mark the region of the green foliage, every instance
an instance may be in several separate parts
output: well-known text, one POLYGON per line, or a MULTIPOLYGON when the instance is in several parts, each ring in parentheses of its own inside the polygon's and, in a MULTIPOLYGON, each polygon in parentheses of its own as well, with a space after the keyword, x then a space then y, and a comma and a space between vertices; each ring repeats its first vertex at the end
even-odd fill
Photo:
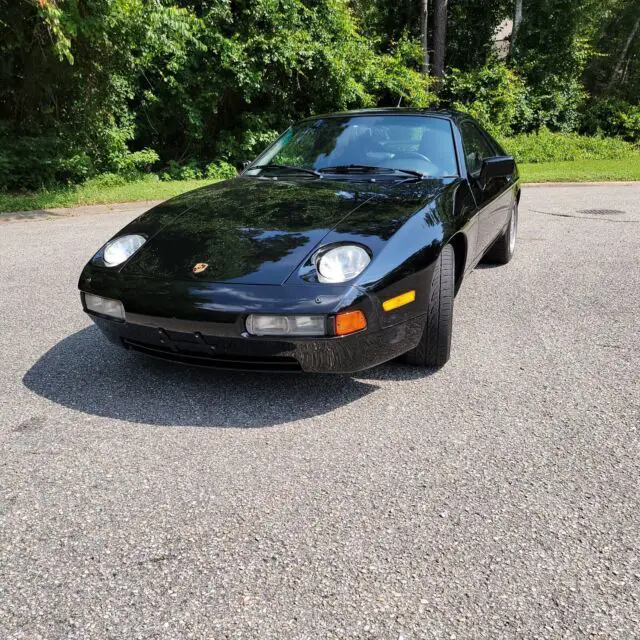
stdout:
POLYGON ((0 121, 5 122, 0 136, 0 188, 36 188, 61 182, 77 182, 105 171, 131 177, 159 162, 168 165, 166 175, 188 180, 205 174, 203 167, 215 157, 233 163, 253 156, 292 121, 314 113, 381 104, 427 105, 434 101, 429 79, 419 72, 420 51, 418 45, 401 37, 382 54, 359 30, 346 0, 255 0, 251 3, 222 0, 147 1, 143 0, 53 0, 15 3, 2 0, 0 28, 0 121))
POLYGON ((219 180, 229 179, 235 177, 237 174, 236 168, 230 163, 223 161, 211 163, 205 168, 204 176, 206 179, 219 180))
MULTIPOLYGON (((447 59, 450 67, 468 70, 485 65, 491 56, 492 38, 498 25, 506 18, 511 17, 513 10, 513 0, 455 0, 448 3, 449 16, 447 30, 447 59)), ((362 33, 373 42, 378 50, 385 52, 392 51, 396 43, 404 38, 416 43, 420 40, 422 0, 351 0, 351 4, 362 33)), ((433 44, 433 19, 428 22, 428 42, 433 44)), ((433 3, 429 2, 429 11, 433 12, 433 3)))
POLYGON ((566 132, 575 131, 580 125, 580 113, 586 99, 586 94, 580 81, 576 78, 550 75, 546 77, 528 91, 528 103, 532 118, 525 130, 536 130, 542 127, 548 127, 557 131, 566 132))
MULTIPOLYGON (((64 0, 0 0, 0 190, 36 190, 62 184, 78 184, 105 173, 131 180, 145 172, 166 166, 162 177, 182 180, 231 175, 232 165, 251 158, 293 121, 313 114, 369 106, 430 106, 436 101, 430 79, 421 72, 422 54, 419 42, 422 0, 64 0)), ((473 114, 495 134, 505 136, 547 128, 555 131, 610 135, 637 142, 640 128, 640 33, 625 47, 637 18, 637 0, 527 0, 515 47, 506 63, 493 59, 492 37, 501 20, 513 14, 513 0, 458 0, 449 3, 447 61, 450 68, 440 99, 473 114)))
POLYGON ((401 40, 390 53, 378 54, 371 43, 359 33, 345 2, 341 0, 324 0, 320 2, 257 0, 248 8, 242 3, 206 5, 198 15, 198 23, 193 33, 196 40, 184 50, 184 60, 169 70, 157 66, 146 76, 150 86, 142 97, 138 126, 139 138, 167 159, 181 157, 187 149, 189 156, 204 159, 215 157, 236 161, 253 156, 294 120, 316 113, 380 104, 427 104, 434 99, 428 92, 429 81, 411 66, 416 64, 416 46, 401 40))
POLYGON ((531 125, 534 115, 529 103, 527 87, 522 79, 511 69, 501 62, 472 71, 464 72, 453 70, 446 79, 444 94, 454 108, 467 112, 478 120, 495 136, 508 135, 514 131, 527 130, 531 125))
POLYGON ((448 45, 446 51, 448 67, 465 71, 477 69, 493 62, 492 48, 493 44, 492 39, 499 25, 507 18, 512 18, 514 4, 513 0, 462 0, 456 0, 449 3, 450 16, 447 35, 448 45))
POLYGON ((140 0, 96 0, 80 3, 76 0, 8 3, 4 0, 0 25, 0 147, 16 169, 0 175, 0 189, 37 188, 57 183, 78 182, 103 171, 111 171, 131 175, 154 162, 156 157, 146 150, 140 155, 131 152, 130 146, 136 135, 135 118, 130 103, 135 94, 139 70, 137 56, 146 46, 141 36, 141 26, 147 23, 150 13, 162 10, 161 5, 140 0))
POLYGON ((631 142, 640 143, 640 105, 630 103, 616 97, 609 97, 592 101, 585 109, 582 119, 582 132, 590 134, 600 134, 610 136, 619 136, 631 142))
POLYGON ((480 121, 491 132, 497 136, 537 130, 544 126, 557 131, 568 132, 575 131, 581 124, 581 110, 585 100, 585 93, 581 84, 575 79, 562 80, 554 76, 547 77, 534 87, 529 86, 524 78, 505 63, 494 63, 473 71, 463 72, 454 69, 446 79, 443 96, 453 107, 469 113, 480 121))
POLYGON ((122 153, 115 156, 112 160, 111 164, 118 174, 128 177, 137 177, 139 174, 150 170, 153 165, 158 162, 159 158, 157 152, 151 149, 144 149, 139 151, 122 153))
POLYGON ((635 105, 640 104, 640 34, 637 30, 638 21, 640 21, 640 7, 637 0, 609 0, 597 4, 598 16, 594 26, 592 37, 593 54, 587 64, 584 78, 586 87, 592 95, 601 96, 605 98, 617 98, 635 105), (629 41, 635 29, 635 36, 629 41), (623 55, 627 44, 626 54, 623 55))
POLYGON ((61 61, 66 60, 72 64, 74 60, 71 50, 71 42, 63 26, 65 19, 65 15, 56 2, 44 0, 37 1, 37 11, 40 18, 51 34, 53 49, 61 61))
POLYGON ((600 3, 593 0, 527 0, 524 4, 523 20, 518 32, 512 57, 530 86, 536 87, 550 77, 568 80, 580 78, 592 51, 589 37, 593 28, 592 21, 600 3))
POLYGON ((618 160, 614 159, 604 160, 589 159, 561 162, 522 164, 519 167, 521 178, 525 183, 542 182, 582 182, 605 181, 640 181, 640 162, 631 162, 627 159, 618 160))
POLYGON ((518 162, 527 163, 535 163, 599 159, 623 159, 628 158, 640 163, 640 149, 636 146, 619 138, 609 138, 594 136, 585 136, 577 134, 564 134, 552 132, 543 126, 539 132, 519 135, 502 139, 501 143, 508 152, 513 155, 518 162))
POLYGON ((583 74, 589 60, 594 54, 593 37, 601 16, 602 7, 607 4, 596 0, 528 0, 524 5, 524 16, 516 40, 510 63, 515 66, 528 87, 528 100, 533 117, 526 130, 535 130, 544 126, 560 131, 574 131, 579 127, 581 109, 587 96, 583 82, 583 74))
POLYGON ((389 51, 395 42, 405 37, 416 40, 420 37, 420 15, 421 9, 420 2, 416 0, 352 0, 350 4, 362 34, 368 39, 376 42, 380 51, 389 51))
POLYGON ((395 42, 389 52, 375 58, 375 63, 366 67, 364 77, 365 87, 369 96, 364 106, 389 106, 428 107, 436 102, 436 96, 430 91, 431 81, 419 70, 421 63, 422 52, 419 44, 402 37, 399 41, 395 42))
POLYGON ((170 159, 165 169, 160 175, 160 179, 164 181, 177 180, 195 180, 203 178, 203 172, 196 161, 192 160, 186 163, 182 164, 170 159))
POLYGON ((157 176, 148 174, 131 182, 111 173, 106 179, 101 176, 89 179, 86 183, 79 185, 60 186, 31 193, 10 194, 5 192, 0 192, 0 214, 4 212, 27 211, 59 207, 145 200, 163 200, 206 185, 211 184, 212 180, 191 180, 160 182, 157 176))
MULTIPOLYGON (((118 187, 123 185, 130 181, 127 177, 119 174, 111 173, 107 172, 86 181, 83 186, 90 188, 105 188, 118 187)), ((153 176, 157 180, 157 177, 153 176)))
POLYGON ((0 191, 18 187, 27 190, 34 190, 60 183, 84 181, 93 171, 92 161, 87 153, 66 148, 61 140, 52 136, 25 136, 16 137, 10 136, 7 131, 8 127, 0 121, 0 191))
POLYGON ((160 175, 160 179, 164 181, 175 180, 199 180, 203 179, 214 180, 221 180, 235 177, 237 174, 236 168, 230 163, 223 160, 203 166, 195 160, 182 164, 172 160, 168 163, 166 168, 160 175))

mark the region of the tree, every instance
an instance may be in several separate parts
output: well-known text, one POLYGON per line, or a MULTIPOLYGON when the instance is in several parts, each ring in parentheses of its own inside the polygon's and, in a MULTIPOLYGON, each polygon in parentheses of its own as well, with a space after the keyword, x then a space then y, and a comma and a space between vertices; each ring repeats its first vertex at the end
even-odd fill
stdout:
POLYGON ((485 0, 456 0, 448 4, 448 20, 446 38, 446 67, 450 69, 458 69, 464 71, 473 71, 482 67, 492 60, 493 52, 493 39, 500 24, 507 18, 513 16, 513 0, 493 0, 489 3, 485 0))
POLYGON ((515 44, 518 30, 522 21, 523 9, 523 0, 515 0, 515 10, 512 31, 511 44, 512 49, 515 44))
POLYGON ((407 105, 428 106, 435 98, 429 72, 435 74, 441 101, 462 105, 499 125, 500 131, 530 131, 544 125, 555 130, 601 131, 635 140, 640 137, 640 21, 637 0, 527 0, 523 13, 523 0, 211 0, 0 0, 0 189, 36 188, 56 183, 78 182, 103 172, 131 175, 160 157, 155 167, 191 171, 194 178, 212 159, 232 162, 252 156, 293 120, 315 113, 367 106, 407 105), (503 69, 493 61, 493 36, 503 19, 512 17, 517 44, 503 69))
POLYGON ((636 19, 632 28, 619 56, 613 72, 608 83, 607 87, 610 91, 616 83, 620 82, 624 77, 623 71, 630 47, 637 33, 640 26, 640 14, 636 19))
POLYGON ((444 72, 445 64, 446 40, 446 36, 448 13, 448 0, 434 0, 434 12, 435 16, 434 37, 434 74, 437 78, 441 78, 444 72))
POLYGON ((420 71, 422 62, 420 45, 401 35, 380 52, 379 37, 364 37, 346 0, 254 0, 250 2, 217 0, 0 0, 0 188, 36 188, 59 182, 77 182, 101 172, 129 174, 159 158, 163 166, 172 161, 201 170, 213 159, 233 161, 253 156, 292 121, 311 114, 367 106, 405 104, 425 107, 433 100, 428 79, 420 71))
POLYGON ((422 0, 421 34, 421 43, 423 55, 423 59, 422 70, 425 75, 429 75, 429 62, 428 39, 428 4, 429 0, 422 0))

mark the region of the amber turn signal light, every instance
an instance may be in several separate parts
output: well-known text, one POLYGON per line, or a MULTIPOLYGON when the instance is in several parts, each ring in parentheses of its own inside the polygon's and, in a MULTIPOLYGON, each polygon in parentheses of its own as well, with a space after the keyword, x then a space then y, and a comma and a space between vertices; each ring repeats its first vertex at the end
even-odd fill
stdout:
POLYGON ((347 335, 361 330, 367 327, 366 317, 362 311, 348 311, 339 313, 336 317, 336 336, 347 335))
POLYGON ((415 301, 416 295, 415 289, 395 297, 387 300, 383 302, 383 309, 386 311, 390 311, 415 301))

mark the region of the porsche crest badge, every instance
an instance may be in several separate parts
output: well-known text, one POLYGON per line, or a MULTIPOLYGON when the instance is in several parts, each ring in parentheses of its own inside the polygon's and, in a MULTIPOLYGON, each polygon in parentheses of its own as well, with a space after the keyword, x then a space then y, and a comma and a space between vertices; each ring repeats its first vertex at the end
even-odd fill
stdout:
POLYGON ((209 267, 208 263, 198 263, 193 266, 192 271, 194 274, 198 274, 203 272, 209 267))

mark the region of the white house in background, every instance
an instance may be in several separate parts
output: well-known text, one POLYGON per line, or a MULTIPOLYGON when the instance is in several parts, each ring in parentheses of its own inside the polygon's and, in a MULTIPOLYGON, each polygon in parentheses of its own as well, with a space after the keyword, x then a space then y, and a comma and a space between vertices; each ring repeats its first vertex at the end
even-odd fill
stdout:
POLYGON ((493 38, 493 49, 499 59, 504 59, 508 56, 510 48, 511 38, 513 30, 513 19, 505 19, 498 27, 493 38))

